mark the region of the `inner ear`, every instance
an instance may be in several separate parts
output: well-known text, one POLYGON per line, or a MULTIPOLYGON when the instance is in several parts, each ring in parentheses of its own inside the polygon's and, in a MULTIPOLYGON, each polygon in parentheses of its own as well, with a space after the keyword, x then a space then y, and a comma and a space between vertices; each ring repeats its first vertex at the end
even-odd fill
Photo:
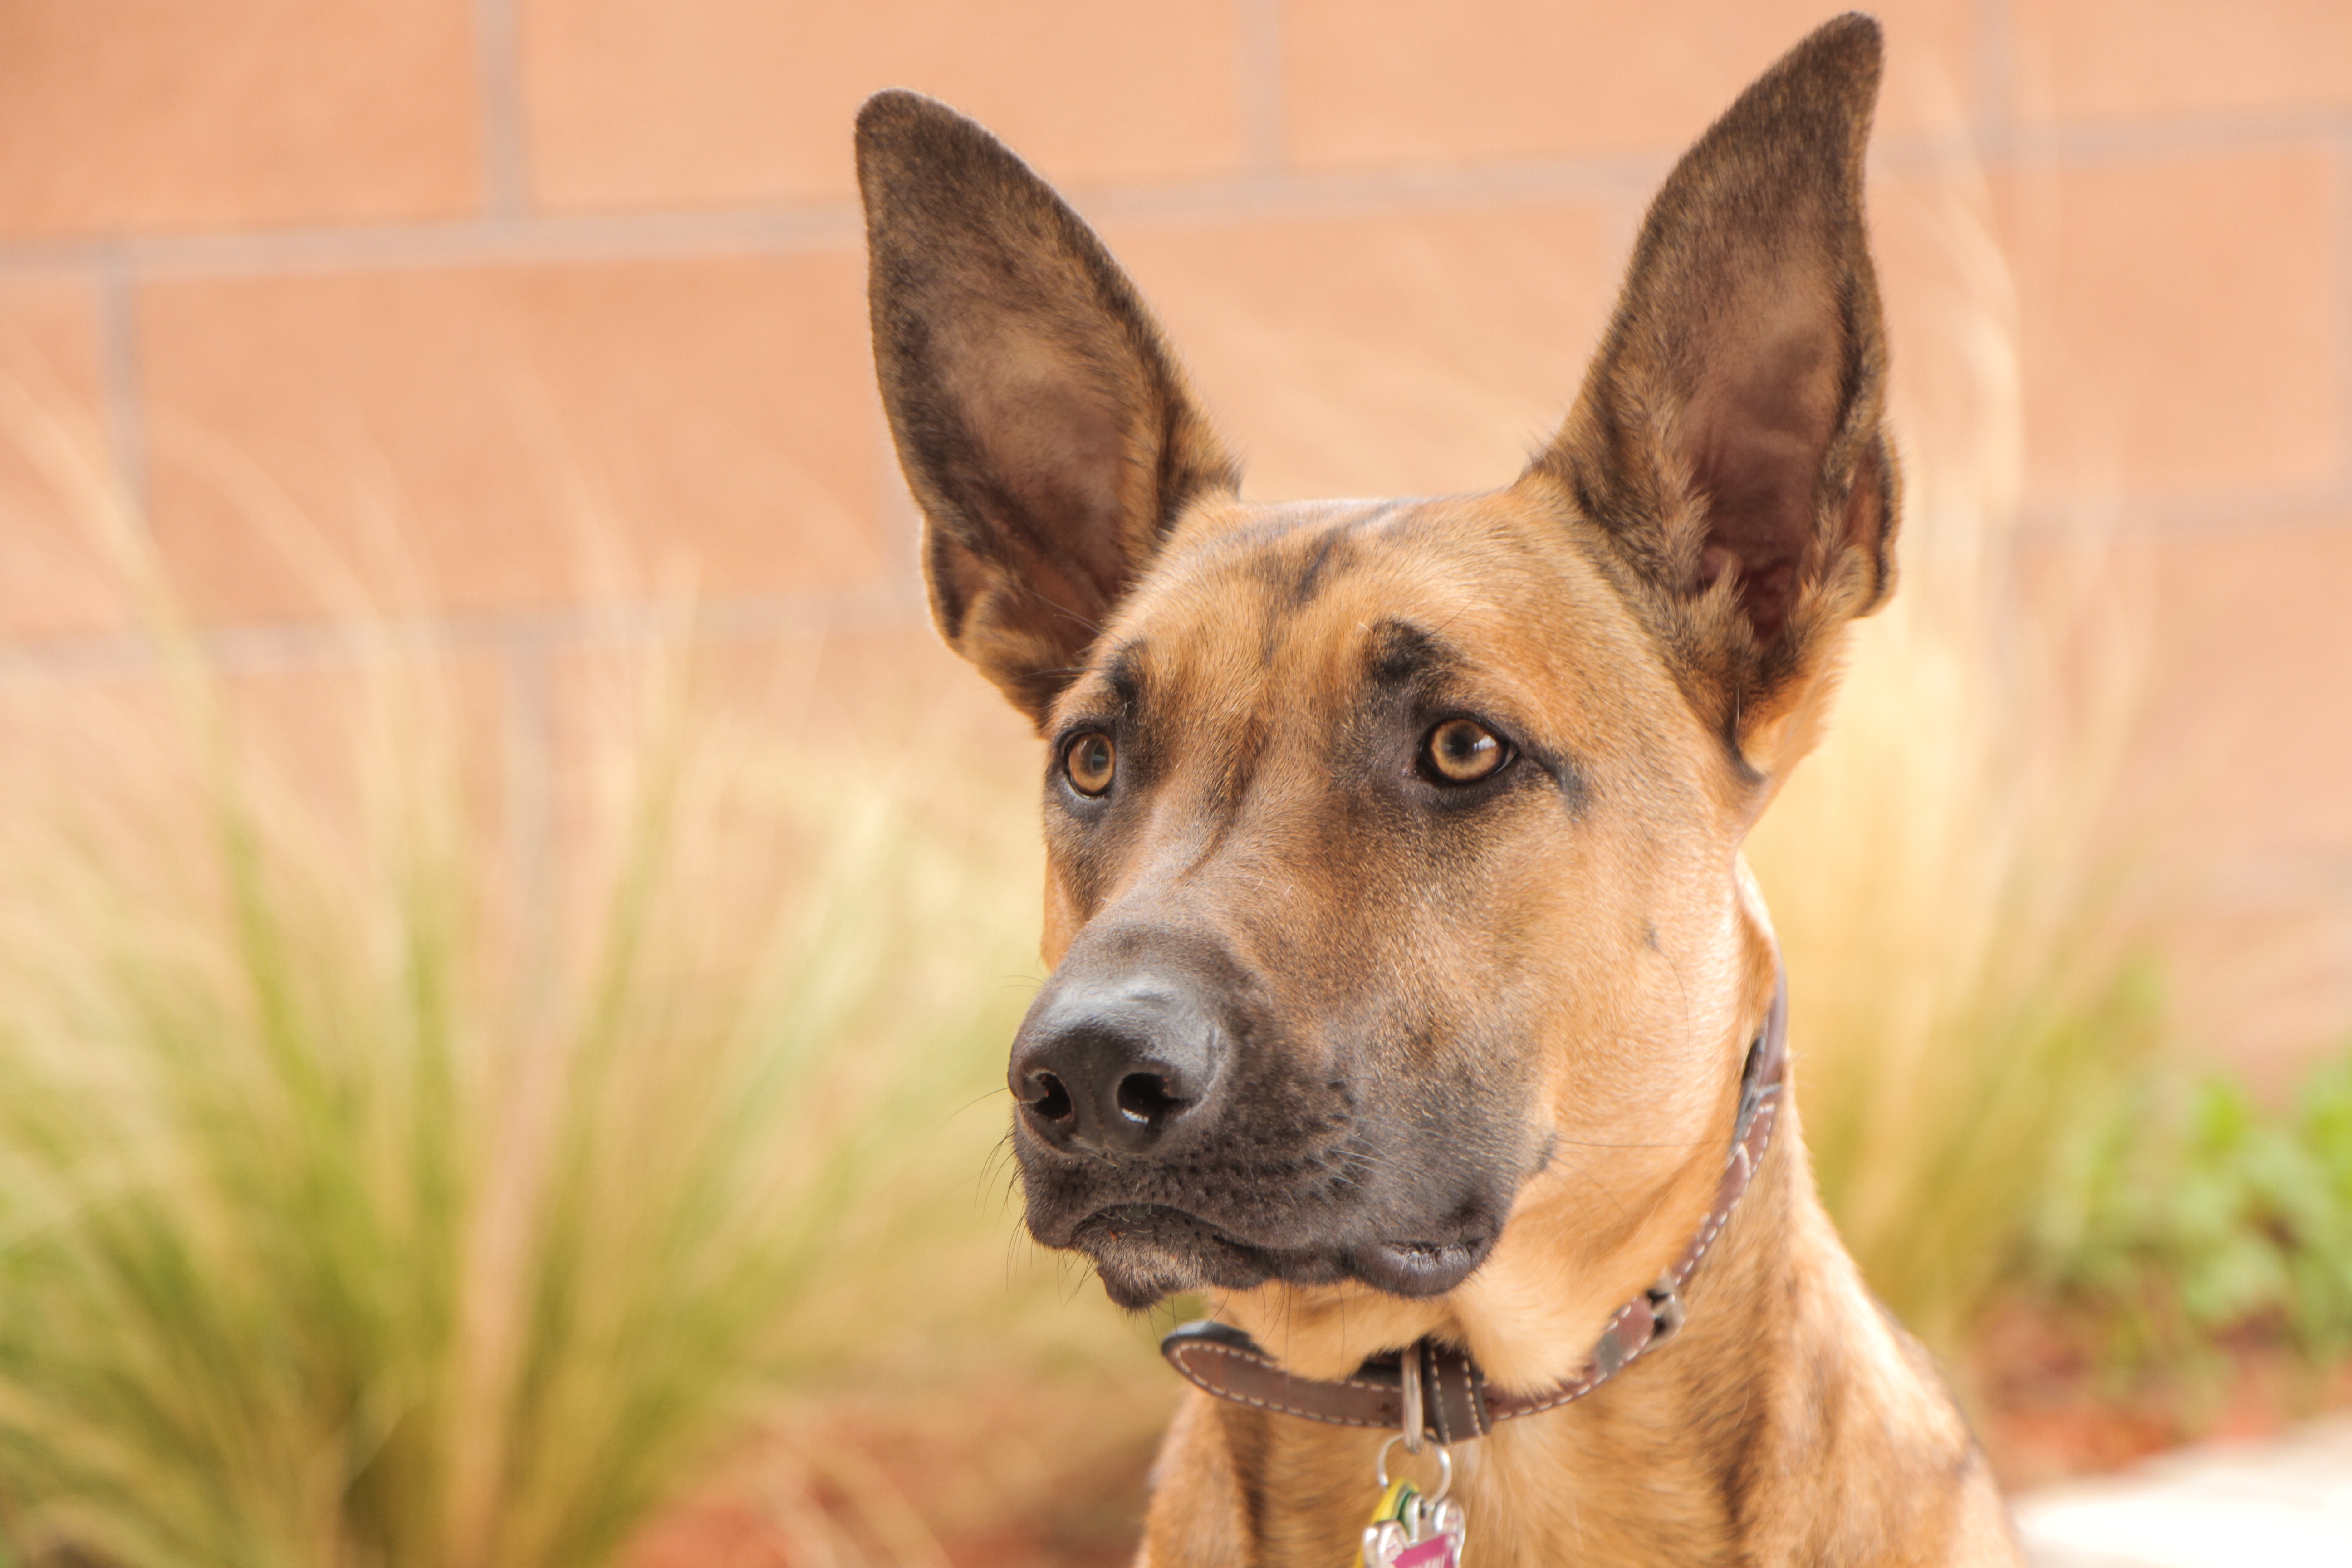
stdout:
POLYGON ((1120 492, 1146 476, 1129 474, 1129 430, 1118 395, 1041 333, 1003 331, 969 321, 950 327, 953 342, 939 359, 944 395, 962 409, 979 458, 972 502, 990 528, 1017 540, 1024 554, 1052 562, 1083 580, 1080 608, 1099 612, 1119 597, 1131 565, 1120 520, 1136 500, 1120 492))
POLYGON ((1704 720, 1739 750, 1793 710, 1824 668, 1840 624, 1875 606, 1890 588, 1895 469, 1883 428, 1885 354, 1880 306, 1863 221, 1863 160, 1880 69, 1879 31, 1870 18, 1852 14, 1824 25, 1756 81, 1680 161, 1646 215, 1618 307, 1567 423, 1529 469, 1528 482, 1564 489, 1569 508, 1605 540, 1603 558, 1664 647, 1672 671, 1704 720))
POLYGON ((935 619, 944 637, 1038 723, 1082 664, 1100 630, 1190 504, 1237 489, 1237 467, 1201 416, 1147 309, 1101 242, 1048 185, 983 128, 921 95, 892 89, 869 100, 857 120, 858 174, 867 220, 869 292, 877 376, 903 469, 925 518, 924 565, 935 619))
POLYGON ((1736 574, 1737 595, 1757 640, 1768 645, 1780 638, 1799 582, 1817 559, 1813 527, 1822 499, 1822 458, 1836 432, 1846 366, 1839 352, 1842 334, 1823 329, 1826 302, 1806 299, 1803 280, 1781 273, 1733 306, 1735 329, 1718 347, 1689 393, 1687 414, 1692 487, 1704 518, 1695 590, 1704 592, 1727 571, 1736 574))

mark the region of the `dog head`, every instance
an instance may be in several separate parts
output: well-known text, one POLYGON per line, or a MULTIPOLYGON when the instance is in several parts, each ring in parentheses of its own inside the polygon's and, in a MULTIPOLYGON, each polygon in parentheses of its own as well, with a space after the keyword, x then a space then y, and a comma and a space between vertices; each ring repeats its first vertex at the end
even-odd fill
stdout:
POLYGON ((1876 26, 1855 16, 1822 27, 1752 86, 1678 164, 1646 218, 1614 318, 1561 432, 1507 489, 1439 500, 1254 505, 1140 298, 1099 241, 1048 186, 981 127, 911 92, 877 95, 858 121, 877 370, 902 465, 927 520, 923 555, 937 625, 1045 737, 1046 956, 1055 968, 1013 1042, 1014 1138, 1034 1234, 1091 1257, 1114 1300, 1133 1307, 1190 1288, 1283 1291, 1290 1306, 1349 1302, 1371 1339, 1401 1343, 1475 1289, 1549 1290, 1571 1274, 1600 1311, 1654 1276, 1705 1210, 1728 1132, 1742 1051, 1772 987, 1769 940, 1738 869, 1740 840, 1815 732, 1844 625, 1890 591, 1896 471, 1882 426, 1884 330, 1861 215, 1861 163, 1880 64, 1876 26))

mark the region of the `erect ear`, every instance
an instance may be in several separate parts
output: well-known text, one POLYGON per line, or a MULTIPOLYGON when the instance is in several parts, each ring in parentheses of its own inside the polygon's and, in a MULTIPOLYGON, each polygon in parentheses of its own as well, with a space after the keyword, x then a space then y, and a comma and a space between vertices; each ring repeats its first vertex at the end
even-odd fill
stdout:
POLYGON ((1238 468, 1199 415, 1154 321, 1100 241, 1039 177, 982 127, 921 94, 890 89, 869 99, 857 116, 857 163, 867 222, 871 320, 878 376, 902 468, 926 518, 924 561, 934 615, 944 637, 1039 723, 1110 612, 1190 500, 1238 487, 1238 468))
POLYGON ((1755 82, 1682 159, 1647 214, 1616 314, 1563 429, 1529 471, 1565 482, 1582 514, 1601 525, 1613 546, 1613 569, 1664 645, 1687 697, 1749 766, 1774 776, 1808 745, 1843 623, 1874 608, 1891 590, 1897 496, 1896 466, 1882 424, 1885 365, 1883 319, 1862 216, 1863 159, 1881 66, 1880 31, 1870 17, 1848 14, 1820 27, 1755 82))

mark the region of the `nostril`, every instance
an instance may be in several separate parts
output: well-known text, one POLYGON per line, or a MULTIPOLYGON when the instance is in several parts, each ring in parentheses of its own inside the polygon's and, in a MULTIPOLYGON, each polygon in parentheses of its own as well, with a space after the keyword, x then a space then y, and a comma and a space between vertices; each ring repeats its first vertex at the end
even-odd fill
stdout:
POLYGON ((1158 1075, 1139 1072, 1126 1075, 1117 1088, 1117 1102, 1121 1114, 1129 1121, 1154 1127, 1187 1102, 1170 1092, 1168 1081, 1158 1075))
POLYGON ((1070 1095, 1059 1079, 1050 1072, 1040 1072, 1032 1080, 1040 1092, 1038 1098, 1028 1102, 1031 1110, 1039 1116, 1050 1121, 1060 1122, 1070 1119, 1074 1109, 1070 1095))

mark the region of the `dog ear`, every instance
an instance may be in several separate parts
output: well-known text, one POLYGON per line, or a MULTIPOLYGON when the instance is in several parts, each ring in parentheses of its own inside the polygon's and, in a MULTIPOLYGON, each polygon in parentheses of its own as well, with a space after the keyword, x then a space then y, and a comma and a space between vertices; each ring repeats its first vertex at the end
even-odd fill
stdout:
POLYGON ((1812 724, 1787 721, 1817 712, 1842 624, 1877 606, 1892 588, 1898 474, 1882 423, 1885 366, 1883 320, 1862 216, 1862 163, 1882 61, 1879 28, 1870 17, 1848 14, 1820 27, 1755 82, 1683 158, 1650 208, 1616 312, 1566 425, 1530 471, 1562 482, 1613 544, 1612 569, 1665 647, 1684 691, 1748 766, 1775 776, 1809 744, 1812 724))
POLYGON ((878 377, 902 468, 926 518, 924 562, 934 616, 944 637, 1039 724, 1105 620, 1189 501, 1238 487, 1238 468, 1200 415, 1150 314, 1101 242, 1037 175, 982 126, 912 91, 888 90, 868 100, 857 116, 856 158, 867 223, 871 319, 878 377))

